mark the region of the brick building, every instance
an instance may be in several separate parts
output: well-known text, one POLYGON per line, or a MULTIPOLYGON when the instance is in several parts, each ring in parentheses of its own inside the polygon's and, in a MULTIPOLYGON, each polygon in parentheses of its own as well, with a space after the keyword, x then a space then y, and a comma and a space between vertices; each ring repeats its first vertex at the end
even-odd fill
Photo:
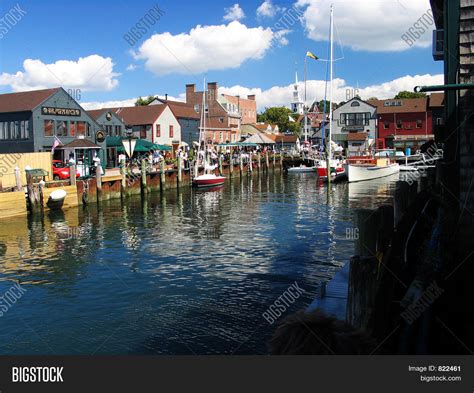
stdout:
MULTIPOLYGON (((241 138, 241 125, 245 123, 256 123, 257 116, 257 112, 255 96, 248 96, 247 99, 221 94, 219 94, 217 82, 208 83, 206 94, 206 106, 205 110, 206 118, 206 132, 204 139, 209 143, 215 143, 238 142, 241 138)), ((202 113, 203 91, 196 91, 196 85, 191 84, 186 86, 186 103, 193 106, 196 113, 202 113)))
POLYGON ((428 98, 418 98, 416 99, 400 99, 378 100, 367 101, 370 105, 376 106, 378 123, 377 130, 377 138, 385 140, 385 147, 403 149, 409 147, 414 151, 428 141, 434 139, 433 128, 432 114, 428 106, 428 98))

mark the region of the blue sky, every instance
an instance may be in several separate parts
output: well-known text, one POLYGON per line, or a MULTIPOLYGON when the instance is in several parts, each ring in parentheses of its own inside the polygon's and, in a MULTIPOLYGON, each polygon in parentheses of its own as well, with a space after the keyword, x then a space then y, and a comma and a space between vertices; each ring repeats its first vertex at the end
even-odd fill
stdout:
MULTIPOLYGON (((186 83, 195 83, 201 86, 204 75, 232 93, 256 93, 261 105, 282 104, 289 99, 296 66, 302 79, 305 52, 310 50, 325 59, 327 51, 328 18, 329 2, 321 0, 268 1, 257 16, 257 9, 265 0, 215 1, 100 1, 83 0, 72 2, 45 0, 12 1, 2 0, 0 14, 5 16, 18 4, 25 14, 14 26, 4 21, 7 31, 0 40, 0 93, 60 85, 82 89, 82 103, 100 103, 129 100, 141 95, 156 94, 181 97, 186 83), (143 38, 132 46, 122 37, 157 4, 164 13, 156 24, 148 29, 143 38), (299 20, 292 18, 291 8, 298 11, 299 20), (204 26, 199 31, 189 34, 198 25, 204 26), (80 57, 88 61, 78 65, 80 57), (30 60, 25 70, 24 60, 30 60)), ((428 0, 419 0, 415 5, 405 1, 375 0, 369 9, 363 0, 335 0, 336 41, 336 58, 344 56, 335 66, 336 85, 341 94, 344 89, 359 86, 365 94, 391 94, 415 83, 439 81, 443 63, 434 62, 431 55, 431 31, 426 31, 412 48, 399 37, 429 9, 428 0)), ((323 91, 326 63, 311 61, 309 69, 310 95, 319 98, 323 91)))

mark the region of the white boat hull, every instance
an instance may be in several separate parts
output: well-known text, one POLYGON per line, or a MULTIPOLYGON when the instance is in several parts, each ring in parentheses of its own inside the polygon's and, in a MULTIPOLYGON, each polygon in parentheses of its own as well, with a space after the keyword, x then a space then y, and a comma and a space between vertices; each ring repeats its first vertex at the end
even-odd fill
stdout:
POLYGON ((370 166, 352 165, 348 164, 346 170, 349 182, 357 182, 371 180, 389 176, 396 174, 400 172, 400 168, 399 164, 394 164, 386 166, 370 166))
POLYGON ((293 168, 288 168, 288 172, 291 173, 316 173, 317 168, 315 167, 291 167, 293 168))

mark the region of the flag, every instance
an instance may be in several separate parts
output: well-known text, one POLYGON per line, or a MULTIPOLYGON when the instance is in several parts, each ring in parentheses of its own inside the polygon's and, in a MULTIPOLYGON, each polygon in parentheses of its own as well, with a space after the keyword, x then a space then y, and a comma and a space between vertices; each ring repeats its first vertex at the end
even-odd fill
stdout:
POLYGON ((306 56, 311 58, 315 60, 319 60, 320 59, 311 52, 309 50, 306 55, 306 56))
POLYGON ((55 139, 52 147, 51 153, 54 153, 55 149, 59 146, 63 144, 61 142, 55 135, 55 139))

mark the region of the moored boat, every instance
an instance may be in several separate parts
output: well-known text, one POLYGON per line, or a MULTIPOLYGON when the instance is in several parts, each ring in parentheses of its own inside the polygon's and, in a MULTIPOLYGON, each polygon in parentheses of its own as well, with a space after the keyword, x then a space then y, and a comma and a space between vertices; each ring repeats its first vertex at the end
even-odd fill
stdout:
POLYGON ((222 176, 220 176, 213 174, 205 174, 194 178, 193 183, 196 187, 200 188, 215 187, 220 186, 224 184, 226 178, 222 176))
POLYGON ((400 172, 400 165, 392 161, 388 158, 356 157, 358 158, 351 158, 347 160, 346 169, 349 182, 357 182, 371 180, 393 175, 400 172))
POLYGON ((317 169, 317 167, 308 167, 303 165, 299 167, 294 167, 288 168, 288 172, 291 173, 316 173, 317 169))

